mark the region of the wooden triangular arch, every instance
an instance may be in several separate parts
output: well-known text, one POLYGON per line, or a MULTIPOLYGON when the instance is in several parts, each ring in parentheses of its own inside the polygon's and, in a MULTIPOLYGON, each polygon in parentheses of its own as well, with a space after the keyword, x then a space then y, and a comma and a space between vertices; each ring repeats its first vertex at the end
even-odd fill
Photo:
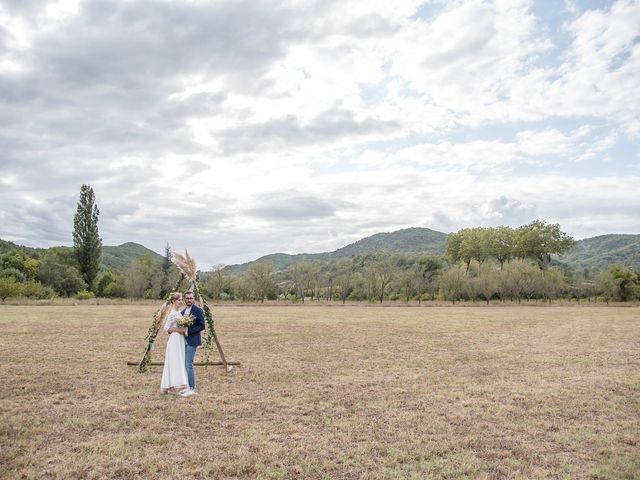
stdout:
MULTIPOLYGON (((220 355, 222 362, 227 372, 231 371, 232 365, 239 365, 239 362, 227 362, 215 330, 214 320, 210 309, 206 301, 200 292, 197 280, 197 272, 195 260, 186 251, 184 256, 173 251, 172 257, 172 261, 180 271, 181 275, 173 291, 180 291, 181 287, 185 284, 186 288, 191 290, 203 309, 205 314, 206 326, 206 335, 203 341, 203 346, 205 354, 205 360, 204 365, 212 365, 219 364, 219 362, 210 362, 210 354, 213 343, 215 344, 220 355)), ((148 331, 146 339, 147 343, 141 360, 137 363, 139 372, 142 373, 146 371, 148 366, 152 364, 161 364, 161 362, 151 362, 151 350, 163 321, 163 317, 162 312, 170 305, 169 294, 168 294, 163 304, 154 315, 153 322, 148 331)), ((128 362, 128 364, 137 364, 134 362, 128 362)))

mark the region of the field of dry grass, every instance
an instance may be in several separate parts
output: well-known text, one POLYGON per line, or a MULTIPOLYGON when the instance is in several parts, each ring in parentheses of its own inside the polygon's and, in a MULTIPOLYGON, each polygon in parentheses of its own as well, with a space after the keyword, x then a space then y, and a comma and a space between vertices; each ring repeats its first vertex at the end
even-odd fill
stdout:
MULTIPOLYGON (((125 361, 139 359, 154 309, 153 305, 5 306, 0 308, 0 477, 9 479, 188 478, 304 479, 549 478, 631 479, 640 477, 640 308, 555 306, 406 308, 352 307, 215 307, 218 332, 227 357, 243 364, 227 375, 221 367, 195 367, 200 395, 190 399, 159 395, 161 366, 141 375, 125 361)), ((159 335, 153 360, 162 360, 166 336, 159 335)))

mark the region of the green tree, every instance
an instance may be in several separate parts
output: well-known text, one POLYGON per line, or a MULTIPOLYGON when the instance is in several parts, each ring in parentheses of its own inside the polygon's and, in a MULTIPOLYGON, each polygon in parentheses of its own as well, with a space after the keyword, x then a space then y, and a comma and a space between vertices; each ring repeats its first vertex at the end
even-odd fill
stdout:
POLYGON ((62 247, 50 249, 42 260, 38 274, 38 278, 43 284, 48 285, 54 288, 59 295, 70 296, 82 290, 85 290, 87 286, 78 269, 74 265, 75 262, 72 256, 70 259, 68 252, 72 249, 66 249, 62 247))
POLYGON ((376 291, 378 294, 379 301, 382 305, 386 289, 396 274, 395 266, 394 265, 389 254, 384 251, 373 264, 373 274, 375 279, 376 291))
POLYGON ((123 298, 127 296, 127 290, 126 279, 122 274, 115 270, 107 270, 99 275, 96 281, 96 293, 98 297, 119 298, 123 298))
POLYGON ((289 267, 289 271, 293 284, 293 288, 296 296, 304 303, 306 295, 306 291, 309 280, 312 275, 312 267, 310 262, 306 261, 301 261, 295 263, 289 267))
POLYGON ((161 267, 161 279, 159 296, 162 300, 166 297, 172 287, 171 286, 171 270, 173 266, 171 259, 171 249, 168 243, 165 246, 165 253, 161 267))
POLYGON ((517 231, 515 241, 515 254, 520 258, 530 258, 536 261, 541 269, 546 269, 550 264, 552 254, 562 254, 569 250, 575 243, 572 237, 561 231, 558 224, 550 224, 537 220, 529 224, 521 227, 517 231))
POLYGON ((326 300, 331 301, 333 300, 337 286, 337 278, 339 274, 339 270, 335 262, 325 263, 321 272, 321 282, 324 287, 326 300))
POLYGON ((434 300, 439 287, 439 273, 443 266, 443 261, 442 257, 435 255, 426 255, 418 258, 418 263, 422 276, 422 280, 421 291, 428 292, 431 296, 431 300, 434 300))
POLYGON ((558 298, 561 294, 566 285, 564 276, 561 271, 556 268, 550 268, 542 272, 540 287, 540 290, 542 294, 549 303, 554 299, 558 298))
POLYGON ((514 253, 515 234, 513 229, 509 227, 502 226, 494 228, 488 230, 486 244, 488 252, 488 255, 496 259, 500 264, 500 270, 504 269, 504 263, 510 261, 514 253))
POLYGON ((123 298, 127 297, 128 293, 126 282, 126 278, 122 275, 115 276, 114 282, 109 283, 106 287, 104 291, 104 296, 111 298, 123 298))
POLYGON ((619 295, 620 287, 613 275, 608 269, 599 273, 596 279, 596 287, 595 285, 596 294, 599 294, 604 300, 608 304, 610 300, 618 299, 619 295))
POLYGON ((453 266, 442 273, 440 280, 440 289, 445 300, 450 300, 454 303, 461 298, 468 291, 468 278, 465 272, 461 271, 458 266, 453 266))
POLYGON ((160 282, 159 267, 150 252, 146 252, 144 255, 130 262, 127 272, 127 278, 126 282, 129 295, 134 298, 157 298, 160 290, 160 282))
POLYGON ((275 289, 275 283, 273 277, 275 270, 273 263, 268 261, 260 261, 252 264, 247 271, 246 275, 249 287, 255 296, 255 298, 263 303, 265 298, 275 289))
POLYGON ((0 278, 0 298, 4 304, 4 302, 7 298, 19 296, 21 292, 21 288, 20 284, 16 282, 14 278, 10 277, 6 277, 4 278, 0 278))
POLYGON ((22 290, 21 293, 22 295, 28 298, 39 297, 44 287, 41 283, 32 281, 28 281, 21 285, 22 290))
POLYGON ((102 249, 102 241, 99 235, 98 228, 98 221, 99 211, 95 201, 93 189, 88 185, 81 185, 80 197, 74 219, 73 237, 75 254, 79 265, 81 274, 89 289, 93 291, 94 287, 94 282, 97 276, 100 266, 100 261, 102 249))
POLYGON ((115 280, 116 272, 108 270, 101 273, 96 280, 96 293, 98 297, 106 297, 106 290, 109 285, 115 280))
POLYGON ((30 257, 22 249, 12 248, 10 250, 0 254, 0 276, 5 277, 12 276, 19 282, 24 282, 27 280, 32 280, 36 278, 40 264, 39 260, 30 257))
POLYGON ((490 301, 499 291, 499 281, 495 271, 490 271, 480 276, 475 277, 472 281, 472 286, 474 293, 483 299, 484 299, 488 305, 490 301))
POLYGON ((6 268, 0 271, 0 277, 5 278, 9 277, 14 279, 15 281, 20 283, 25 282, 27 278, 23 271, 15 268, 6 268))
POLYGON ((348 260, 340 260, 337 265, 337 269, 338 273, 336 279, 336 286, 340 298, 345 305, 346 300, 353 290, 354 273, 352 263, 348 260))
POLYGON ((21 249, 13 248, 8 251, 0 254, 0 269, 15 269, 20 271, 24 271, 24 262, 30 258, 21 249))
POLYGON ((485 261, 489 254, 487 246, 488 235, 487 234, 487 230, 482 228, 471 228, 462 230, 462 241, 460 245, 460 256, 467 266, 467 273, 469 270, 470 264, 472 260, 476 260, 478 263, 478 274, 480 274, 480 269, 483 262, 485 261))
POLYGON ((509 263, 500 273, 499 281, 502 295, 515 299, 520 303, 522 298, 526 297, 530 298, 534 295, 539 284, 540 273, 540 269, 528 261, 522 260, 518 260, 509 263))
POLYGON ((609 271, 613 277, 615 282, 618 287, 618 298, 622 301, 626 301, 636 299, 640 294, 640 290, 639 277, 637 273, 633 268, 618 264, 614 264, 609 267, 609 271))
POLYGON ((464 262, 466 266, 466 271, 469 271, 470 263, 473 257, 471 256, 469 248, 469 242, 466 243, 465 248, 463 248, 463 243, 466 237, 467 229, 463 229, 455 233, 451 233, 447 238, 446 243, 446 255, 453 264, 456 264, 460 262, 464 262))
POLYGON ((23 262, 23 270, 28 280, 34 280, 37 276, 38 271, 41 263, 38 259, 28 258, 23 262))
POLYGON ((227 280, 223 270, 225 266, 224 264, 215 264, 212 268, 207 277, 206 283, 206 287, 213 300, 218 301, 220 300, 225 287, 227 283, 226 279, 227 280))
POLYGON ((416 264, 402 271, 400 278, 400 288, 406 303, 418 293, 422 283, 422 272, 419 265, 416 264))

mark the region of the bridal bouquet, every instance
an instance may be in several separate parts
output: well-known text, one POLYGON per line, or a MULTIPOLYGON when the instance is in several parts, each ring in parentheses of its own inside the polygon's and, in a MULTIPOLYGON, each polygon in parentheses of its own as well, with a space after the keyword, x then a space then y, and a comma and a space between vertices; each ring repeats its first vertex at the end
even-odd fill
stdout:
POLYGON ((195 318, 190 314, 188 315, 182 316, 181 318, 176 321, 177 327, 183 328, 184 327, 189 327, 193 325, 195 318))

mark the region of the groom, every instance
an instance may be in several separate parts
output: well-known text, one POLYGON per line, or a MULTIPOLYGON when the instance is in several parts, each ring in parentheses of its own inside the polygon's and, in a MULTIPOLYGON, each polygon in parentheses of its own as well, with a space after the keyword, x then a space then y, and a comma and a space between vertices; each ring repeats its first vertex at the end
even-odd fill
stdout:
POLYGON ((184 316, 191 314, 194 318, 193 326, 185 327, 175 327, 168 330, 168 333, 177 332, 185 335, 186 347, 185 363, 189 386, 190 387, 180 392, 181 397, 189 397, 197 394, 196 388, 194 366, 194 360, 197 348, 201 343, 201 333, 205 328, 205 317, 203 309, 194 304, 194 292, 188 291, 183 294, 183 298, 186 308, 180 312, 184 316))

